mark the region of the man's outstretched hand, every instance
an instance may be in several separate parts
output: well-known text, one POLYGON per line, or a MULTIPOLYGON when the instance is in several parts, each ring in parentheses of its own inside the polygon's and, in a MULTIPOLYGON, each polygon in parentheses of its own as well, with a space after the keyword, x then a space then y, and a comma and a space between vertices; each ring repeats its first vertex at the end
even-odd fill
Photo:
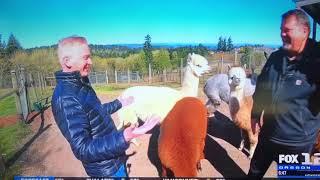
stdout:
POLYGON ((145 133, 149 131, 157 125, 160 121, 160 117, 154 115, 150 117, 147 117, 145 123, 139 127, 138 128, 136 124, 133 124, 129 127, 124 130, 124 137, 127 142, 128 142, 132 139, 140 136, 145 134, 145 133))
POLYGON ((253 134, 259 133, 261 128, 261 124, 260 121, 257 120, 253 118, 251 121, 251 126, 253 134))
POLYGON ((127 97, 121 96, 117 98, 119 99, 118 100, 121 102, 122 106, 122 107, 132 104, 134 101, 134 97, 132 96, 127 97))

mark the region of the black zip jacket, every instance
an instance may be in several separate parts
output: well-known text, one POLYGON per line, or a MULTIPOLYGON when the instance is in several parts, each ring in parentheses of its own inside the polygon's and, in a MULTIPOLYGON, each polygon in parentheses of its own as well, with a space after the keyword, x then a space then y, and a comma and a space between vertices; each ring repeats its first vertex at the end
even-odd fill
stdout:
POLYGON ((303 146, 314 142, 318 131, 320 127, 320 119, 319 115, 320 107, 320 45, 309 39, 301 56, 297 60, 289 61, 285 50, 281 49, 271 54, 258 78, 256 90, 253 96, 254 102, 252 113, 252 118, 259 119, 261 113, 264 109, 264 123, 260 133, 262 138, 267 138, 276 143, 291 146, 303 146))

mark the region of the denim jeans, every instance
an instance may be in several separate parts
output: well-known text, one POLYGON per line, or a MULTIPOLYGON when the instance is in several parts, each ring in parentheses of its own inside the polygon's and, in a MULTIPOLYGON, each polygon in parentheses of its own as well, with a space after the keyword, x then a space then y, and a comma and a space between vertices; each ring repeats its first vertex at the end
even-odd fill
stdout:
POLYGON ((303 146, 289 146, 277 144, 268 140, 260 138, 259 139, 258 144, 255 151, 252 159, 250 164, 250 168, 248 174, 248 179, 262 179, 264 175, 273 161, 275 161, 278 163, 279 154, 299 154, 299 155, 298 159, 300 163, 301 157, 302 159, 301 153, 310 153, 313 146, 313 143, 303 146))
POLYGON ((116 173, 111 176, 112 177, 128 177, 125 164, 122 164, 116 173))

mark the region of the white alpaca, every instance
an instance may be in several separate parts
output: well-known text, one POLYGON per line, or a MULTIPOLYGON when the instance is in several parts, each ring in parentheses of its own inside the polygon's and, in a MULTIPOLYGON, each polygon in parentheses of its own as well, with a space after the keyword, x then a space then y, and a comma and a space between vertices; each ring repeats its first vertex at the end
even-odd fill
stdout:
POLYGON ((245 85, 246 75, 244 69, 240 67, 233 67, 229 70, 228 74, 230 89, 230 93, 229 106, 231 117, 236 126, 238 126, 241 130, 241 143, 239 149, 241 151, 244 147, 244 139, 243 134, 245 131, 248 135, 248 138, 250 143, 249 154, 249 158, 251 159, 257 145, 258 139, 258 132, 253 133, 251 125, 251 113, 253 102, 252 96, 245 96, 245 85))
POLYGON ((204 57, 197 54, 188 54, 187 64, 185 70, 183 82, 181 90, 176 90, 168 87, 164 87, 142 86, 131 87, 125 90, 121 95, 125 97, 132 96, 134 97, 134 102, 130 105, 122 108, 118 111, 118 115, 120 123, 117 128, 119 129, 126 125, 130 123, 132 124, 137 123, 139 118, 142 122, 145 118, 154 114, 161 117, 160 124, 172 108, 176 102, 184 97, 196 97, 198 94, 199 77, 204 73, 210 70, 210 67, 208 66, 208 62, 204 57))

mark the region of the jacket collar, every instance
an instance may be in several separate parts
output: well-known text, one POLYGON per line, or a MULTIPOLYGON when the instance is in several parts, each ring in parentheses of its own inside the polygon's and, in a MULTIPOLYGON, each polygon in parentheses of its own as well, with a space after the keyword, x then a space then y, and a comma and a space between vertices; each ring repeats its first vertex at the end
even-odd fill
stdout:
MULTIPOLYGON (((316 46, 316 41, 315 41, 312 39, 308 38, 304 48, 302 52, 299 56, 301 57, 299 58, 304 57, 309 57, 312 52, 313 51, 315 46, 316 46)), ((281 49, 285 56, 287 56, 287 51, 285 50, 281 47, 281 49)))
POLYGON ((89 85, 90 87, 90 84, 88 76, 82 77, 81 76, 79 71, 71 72, 64 72, 60 70, 60 71, 55 72, 55 75, 57 83, 62 82, 69 82, 74 83, 78 85, 89 85))

